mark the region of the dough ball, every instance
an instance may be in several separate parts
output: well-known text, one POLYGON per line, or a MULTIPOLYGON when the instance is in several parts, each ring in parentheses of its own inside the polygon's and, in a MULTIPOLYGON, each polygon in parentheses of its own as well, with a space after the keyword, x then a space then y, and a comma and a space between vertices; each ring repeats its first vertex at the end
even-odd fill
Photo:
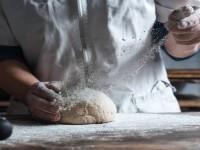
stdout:
POLYGON ((86 88, 75 94, 77 95, 76 96, 75 100, 74 98, 70 100, 69 107, 64 110, 62 110, 60 123, 67 124, 87 124, 104 123, 113 121, 114 118, 116 113, 116 109, 115 105, 109 97, 103 93, 103 92, 87 88, 86 88))

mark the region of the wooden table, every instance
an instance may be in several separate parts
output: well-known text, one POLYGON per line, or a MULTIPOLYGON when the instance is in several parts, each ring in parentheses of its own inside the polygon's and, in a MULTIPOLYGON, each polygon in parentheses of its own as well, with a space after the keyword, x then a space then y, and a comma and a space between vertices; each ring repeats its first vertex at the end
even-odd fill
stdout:
POLYGON ((30 120, 30 118, 26 116, 14 116, 6 117, 13 123, 14 127, 13 135, 6 141, 0 142, 0 150, 18 149, 39 150, 47 150, 51 149, 56 150, 68 149, 72 150, 76 149, 80 150, 85 149, 85 150, 92 149, 99 150, 116 149, 123 150, 121 149, 146 150, 200 150, 200 113, 181 113, 179 114, 138 114, 126 115, 118 114, 117 119, 113 123, 93 125, 50 125, 38 124, 37 122, 30 120))

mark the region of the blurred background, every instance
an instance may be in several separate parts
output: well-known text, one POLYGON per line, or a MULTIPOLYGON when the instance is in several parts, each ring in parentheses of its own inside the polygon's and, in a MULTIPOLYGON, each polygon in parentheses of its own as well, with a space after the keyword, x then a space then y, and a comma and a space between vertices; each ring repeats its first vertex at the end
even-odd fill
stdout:
POLYGON ((199 111, 200 109, 200 53, 199 53, 192 57, 188 59, 180 61, 176 61, 171 59, 166 53, 162 52, 163 57, 166 67, 168 71, 168 76, 171 81, 172 85, 176 88, 177 92, 175 92, 177 98, 178 98, 182 111, 199 111))

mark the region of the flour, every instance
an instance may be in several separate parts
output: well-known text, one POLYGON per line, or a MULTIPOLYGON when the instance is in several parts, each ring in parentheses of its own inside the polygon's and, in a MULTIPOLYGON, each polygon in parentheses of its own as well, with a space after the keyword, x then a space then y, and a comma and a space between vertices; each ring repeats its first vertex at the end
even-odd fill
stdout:
POLYGON ((61 92, 59 93, 60 97, 57 98, 59 99, 53 99, 55 100, 51 102, 52 105, 59 106, 60 110, 61 111, 65 110, 69 110, 73 107, 78 103, 83 102, 87 103, 88 102, 94 100, 95 96, 95 95, 97 91, 88 89, 89 88, 82 88, 82 86, 77 86, 75 87, 74 87, 70 89, 63 88, 61 92))
POLYGON ((38 143, 45 142, 45 143, 49 142, 53 142, 58 143, 62 142, 62 139, 66 139, 66 141, 75 140, 95 140, 102 141, 106 139, 101 138, 101 135, 108 136, 119 140, 123 135, 127 134, 132 137, 140 137, 150 138, 159 135, 176 131, 186 131, 198 129, 200 128, 200 117, 196 116, 169 114, 135 114, 117 114, 114 122, 103 124, 79 125, 46 125, 28 121, 16 121, 14 124, 13 133, 11 137, 5 141, 0 141, 0 145, 4 144, 6 145, 10 145, 18 143, 32 143, 35 141, 38 143))
MULTIPOLYGON (((126 64, 129 66, 126 66, 122 73, 117 73, 121 75, 118 75, 112 76, 112 79, 108 78, 111 81, 109 81, 105 78, 102 79, 102 77, 105 72, 107 73, 107 71, 102 69, 103 68, 93 68, 90 66, 88 66, 89 70, 94 70, 93 72, 85 76, 88 76, 85 83, 82 83, 78 85, 71 88, 65 88, 60 92, 60 96, 51 103, 52 105, 59 106, 60 110, 60 111, 69 110, 73 107, 78 103, 80 102, 80 98, 79 100, 78 97, 85 97, 85 98, 81 100, 89 101, 88 97, 92 98, 91 94, 92 95, 91 91, 85 90, 84 89, 90 88, 90 87, 96 90, 102 91, 109 96, 109 93, 105 93, 111 88, 112 88, 112 84, 119 85, 123 81, 129 80, 134 78, 142 68, 144 68, 150 61, 154 60, 156 53, 158 53, 160 49, 160 46, 164 44, 165 42, 166 37, 162 38, 157 44, 151 45, 151 43, 147 46, 146 47, 151 49, 146 50, 145 48, 144 53, 144 54, 139 57, 135 60, 132 61, 132 63, 126 64), (108 85, 108 87, 105 86, 108 85), (85 91, 85 93, 82 92, 85 91), (107 91, 105 90, 108 89, 107 91)), ((134 49, 134 46, 129 48, 134 49)), ((129 54, 124 54, 127 55, 129 54)))
MULTIPOLYGON (((141 52, 142 55, 139 56, 134 58, 131 58, 128 63, 124 64, 123 68, 120 72, 119 69, 119 68, 114 68, 111 71, 110 69, 106 70, 105 68, 95 68, 95 71, 91 74, 87 83, 87 86, 90 87, 90 85, 96 84, 97 81, 99 85, 100 88, 102 83, 103 84, 110 83, 110 81, 108 80, 114 81, 113 83, 117 85, 120 85, 121 82, 127 81, 135 78, 142 69, 146 67, 145 66, 153 60, 155 60, 155 58, 157 54, 161 49, 160 47, 165 44, 166 36, 159 40, 160 41, 156 44, 152 44, 150 41, 148 45, 147 44, 143 50, 145 52, 141 52), (106 73, 113 77, 111 79, 107 80, 100 77, 106 73), (115 69, 117 73, 118 71, 118 75, 114 75, 112 76, 112 73, 115 74, 115 69)), ((123 57, 124 61, 133 54, 132 54, 135 49, 137 49, 137 44, 133 44, 135 45, 129 46, 129 50, 123 51, 124 55, 123 57)), ((110 57, 112 58, 110 59, 116 59, 114 58, 110 57)), ((153 33, 156 34, 160 34, 158 33, 153 33)), ((120 67, 122 66, 118 66, 116 67, 120 67)), ((159 32, 161 31, 156 31, 159 32)), ((144 41, 139 41, 142 42, 144 41)))
POLYGON ((125 78, 129 78, 127 79, 132 78, 144 67, 144 66, 155 58, 155 54, 159 52, 160 50, 160 46, 163 45, 164 45, 166 38, 167 37, 165 37, 161 39, 158 43, 153 45, 150 49, 150 50, 145 51, 145 53, 141 56, 143 57, 137 58, 137 60, 133 63, 135 64, 132 64, 131 70, 133 70, 133 72, 131 72, 131 74, 127 72, 127 74, 130 76, 125 78))

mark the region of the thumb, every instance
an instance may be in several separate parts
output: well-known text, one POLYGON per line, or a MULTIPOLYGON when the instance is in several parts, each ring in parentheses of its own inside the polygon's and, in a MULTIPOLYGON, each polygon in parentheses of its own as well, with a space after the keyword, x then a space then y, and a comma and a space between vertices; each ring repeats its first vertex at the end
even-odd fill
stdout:
POLYGON ((194 13, 193 13, 187 17, 186 17, 179 21, 178 26, 179 29, 184 29, 196 26, 196 25, 200 24, 200 9, 196 9, 198 10, 194 11, 194 13))

